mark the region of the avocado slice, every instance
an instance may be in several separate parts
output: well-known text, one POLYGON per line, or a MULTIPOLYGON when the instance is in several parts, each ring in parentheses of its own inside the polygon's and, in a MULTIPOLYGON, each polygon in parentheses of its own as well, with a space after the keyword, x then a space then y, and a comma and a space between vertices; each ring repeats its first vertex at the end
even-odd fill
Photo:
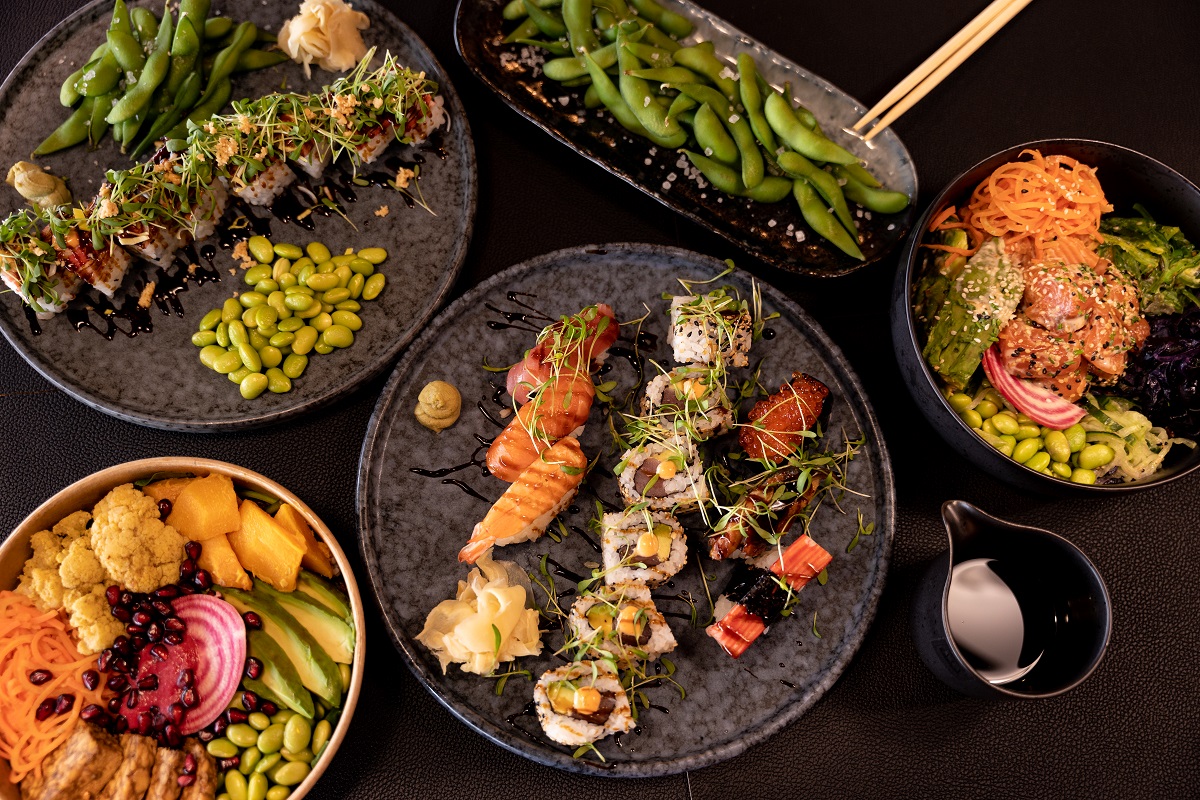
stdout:
POLYGON ((257 583, 255 590, 261 592, 275 601, 292 615, 303 628, 313 635, 319 645, 335 662, 349 664, 353 662, 355 639, 355 632, 353 626, 308 595, 297 592, 281 592, 263 583, 257 583))
POLYGON ((656 523, 653 527, 653 532, 658 540, 658 550, 656 554, 659 561, 667 561, 670 556, 672 541, 672 529, 664 523, 656 523))
POLYGON ((347 596, 330 582, 303 568, 300 573, 296 591, 308 596, 334 613, 343 617, 348 624, 353 625, 353 615, 347 596))
POLYGON ((273 639, 295 668, 303 685, 333 707, 341 707, 341 682, 340 671, 330 656, 320 646, 312 635, 289 613, 281 605, 261 591, 261 583, 255 580, 256 591, 248 592, 227 588, 222 589, 223 597, 241 612, 254 611, 262 618, 263 626, 262 630, 273 639))
POLYGON ((574 707, 575 688, 569 681, 558 681, 550 684, 547 688, 547 696, 553 710, 560 715, 569 715, 574 707))
POLYGON ((264 698, 285 706, 308 719, 314 718, 315 710, 311 693, 305 688, 295 667, 274 639, 263 630, 252 630, 247 633, 248 653, 263 662, 263 672, 259 680, 243 679, 243 686, 264 698))
POLYGON ((605 632, 611 632, 613 629, 613 619, 614 615, 609 607, 602 603, 597 603, 587 610, 586 615, 588 622, 594 630, 605 632))

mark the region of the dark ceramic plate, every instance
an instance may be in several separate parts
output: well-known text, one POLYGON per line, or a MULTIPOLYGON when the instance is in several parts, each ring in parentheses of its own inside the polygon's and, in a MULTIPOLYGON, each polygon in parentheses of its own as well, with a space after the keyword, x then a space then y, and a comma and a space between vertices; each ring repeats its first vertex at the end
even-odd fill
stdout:
MULTIPOLYGON (((668 365, 664 292, 680 292, 678 278, 707 280, 726 269, 717 259, 678 249, 633 243, 565 249, 512 267, 475 288, 444 310, 409 350, 388 383, 375 410, 363 449, 358 490, 363 555, 390 632, 418 678, 448 710, 497 744, 543 764, 596 775, 645 776, 675 773, 732 757, 799 717, 834 683, 856 651, 874 615, 889 561, 894 520, 893 478, 886 450, 861 385, 839 350, 797 305, 762 283, 763 314, 780 313, 769 325, 776 335, 753 346, 766 386, 777 386, 795 369, 806 370, 831 386, 832 399, 828 442, 843 431, 867 442, 849 468, 850 485, 864 495, 846 495, 842 514, 824 507, 814 520, 813 537, 834 555, 827 585, 806 588, 794 618, 780 622, 736 662, 687 619, 670 619, 680 647, 670 655, 688 697, 684 700, 669 685, 648 690, 651 702, 666 709, 643 711, 641 733, 599 743, 608 762, 572 758, 572 750, 542 739, 536 717, 519 715, 531 697, 531 682, 511 679, 501 697, 495 694, 495 681, 463 673, 454 665, 445 676, 428 650, 414 641, 430 609, 452 595, 469 570, 455 556, 505 485, 470 466, 440 479, 413 474, 412 468, 442 468, 470 461, 479 437, 493 437, 498 430, 484 415, 501 412, 503 376, 486 372, 481 365, 513 363, 533 342, 532 332, 503 328, 501 311, 518 309, 508 293, 529 293, 520 298, 555 317, 597 302, 612 303, 620 320, 649 314, 643 329, 661 342, 647 356, 668 365), (454 427, 436 435, 417 424, 413 412, 420 388, 433 379, 450 381, 463 392, 463 415, 454 427), (878 530, 847 554, 859 510, 878 530), (488 499, 483 501, 462 489, 455 481, 488 499), (821 639, 812 635, 813 613, 821 639)), ((598 555, 577 532, 556 543, 549 538, 499 549, 495 555, 534 570, 543 552, 577 573, 598 555)), ((606 452, 591 480, 598 495, 617 502, 607 428, 596 409, 581 441, 587 453, 606 452)), ((687 591, 700 600, 702 621, 709 612, 694 547, 688 565, 660 595, 687 591)), ((551 653, 562 644, 560 632, 544 634, 544 655, 519 662, 536 676, 560 663, 551 653)), ((634 368, 611 352, 619 393, 636 384, 634 368)), ((714 593, 723 589, 730 565, 703 559, 714 593)), ((585 527, 594 503, 581 493, 578 510, 564 515, 565 524, 585 527)), ((752 287, 748 275, 739 272, 725 279, 748 298, 752 287)), ((659 599, 662 610, 687 612, 682 602, 659 599)))
POLYGON ((921 353, 924 343, 919 341, 913 317, 913 293, 923 233, 936 211, 965 197, 1000 165, 1016 159, 1024 148, 1038 149, 1045 155, 1065 155, 1097 168, 1102 188, 1117 214, 1137 216, 1132 207, 1137 202, 1145 206, 1158 222, 1181 227, 1191 242, 1200 238, 1200 189, 1177 171, 1142 153, 1113 144, 1082 139, 1048 139, 1018 145, 984 159, 957 177, 936 196, 919 220, 904 249, 892 290, 891 320, 893 347, 908 389, 930 423, 955 450, 979 468, 1019 488, 1045 493, 1099 494, 1136 491, 1168 482, 1200 468, 1200 451, 1175 446, 1162 469, 1149 479, 1132 483, 1107 485, 1080 485, 1047 476, 1005 457, 986 443, 949 407, 921 353))
MULTIPOLYGON (((793 200, 767 205, 728 196, 686 178, 684 167, 692 166, 679 152, 660 149, 624 131, 605 110, 584 109, 582 89, 570 89, 541 76, 542 49, 503 44, 503 38, 514 25, 501 19, 502 0, 459 0, 455 31, 458 50, 471 70, 513 109, 564 144, 674 210, 722 236, 779 269, 820 277, 842 276, 883 258, 904 239, 917 212, 912 204, 899 215, 864 214, 857 221, 864 239, 861 245, 866 261, 857 261, 835 249, 806 226, 793 200)), ((684 43, 706 40, 714 42, 717 55, 735 71, 737 52, 753 54, 762 75, 778 89, 790 83, 794 97, 813 112, 828 135, 860 158, 887 187, 917 197, 917 177, 910 155, 896 134, 889 129, 868 143, 849 129, 867 109, 854 98, 687 0, 660 0, 661 4, 691 19, 696 30, 684 43)))
MULTIPOLYGON (((440 86, 452 124, 425 146, 415 149, 393 144, 387 155, 409 160, 426 159, 419 188, 436 215, 406 206, 401 195, 383 187, 358 189, 358 202, 346 204, 351 225, 336 216, 317 218, 315 232, 272 219, 273 240, 301 244, 320 239, 336 252, 348 247, 384 246, 392 255, 381 269, 388 275, 388 287, 376 302, 363 304, 364 329, 353 347, 314 359, 289 393, 242 400, 235 385, 200 364, 190 338, 203 314, 246 286, 228 271, 235 262, 220 249, 215 260, 222 281, 198 286, 193 282, 179 295, 183 316, 161 314, 152 309, 154 332, 129 339, 120 333, 110 342, 90 330, 76 331, 64 314, 41 324, 42 333, 35 336, 20 301, 10 293, 0 296, 0 331, 31 365, 55 385, 90 406, 135 423, 175 430, 208 431, 260 426, 327 405, 389 366, 442 302, 459 272, 471 236, 476 200, 476 171, 473 144, 463 107, 440 64, 416 34, 374 0, 364 0, 355 6, 369 15, 372 27, 363 34, 368 45, 391 51, 404 64, 426 71, 440 86), (391 212, 381 219, 373 213, 386 203, 391 212), (435 156, 434 142, 445 152, 444 160, 435 156)), ((68 113, 58 102, 59 85, 104 36, 112 6, 111 0, 97 0, 60 24, 29 52, 0 88, 0 166, 28 158, 31 151, 68 113)), ((97 191, 105 170, 129 165, 108 136, 96 152, 82 146, 35 160, 68 179, 77 201, 87 202, 97 191)), ((289 62, 279 67, 235 78, 234 97, 255 97, 278 89, 282 82, 296 91, 313 91, 336 76, 314 67, 312 80, 306 79, 299 65, 289 62)), ((251 21, 273 32, 295 11, 295 3, 216 0, 212 13, 251 21)), ((135 265, 120 292, 135 298, 152 269, 135 265)), ((22 202, 15 192, 3 186, 0 214, 7 214, 22 202)), ((161 3, 139 2, 161 14, 161 3)))

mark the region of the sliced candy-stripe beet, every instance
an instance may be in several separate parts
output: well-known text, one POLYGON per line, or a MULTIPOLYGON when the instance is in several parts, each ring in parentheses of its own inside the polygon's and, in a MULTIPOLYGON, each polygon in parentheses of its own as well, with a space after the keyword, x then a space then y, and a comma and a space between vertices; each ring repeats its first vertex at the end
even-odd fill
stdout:
POLYGON ((247 658, 245 624, 237 610, 225 601, 210 595, 195 594, 174 599, 171 603, 175 616, 186 624, 186 631, 179 645, 155 650, 149 648, 142 650, 135 684, 155 687, 138 692, 135 705, 121 711, 132 727, 140 714, 154 707, 163 714, 181 699, 181 691, 195 692, 195 706, 186 709, 179 731, 184 735, 194 734, 210 724, 224 711, 238 690, 247 658), (188 670, 193 677, 188 687, 181 687, 181 678, 188 670))

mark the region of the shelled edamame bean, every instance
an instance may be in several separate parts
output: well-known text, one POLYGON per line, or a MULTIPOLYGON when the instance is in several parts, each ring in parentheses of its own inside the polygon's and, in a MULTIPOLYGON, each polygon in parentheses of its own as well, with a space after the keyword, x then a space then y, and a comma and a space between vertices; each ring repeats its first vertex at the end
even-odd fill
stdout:
POLYGON ((1099 471, 1111 464, 1116 457, 1116 451, 1105 442, 1089 442, 1087 430, 1079 422, 1061 431, 1037 425, 1029 418, 1012 409, 1002 396, 992 388, 986 388, 976 397, 958 392, 949 394, 946 399, 953 411, 987 443, 1007 457, 1035 471, 1070 482, 1089 485, 1096 484, 1099 471))
POLYGON ((242 397, 251 401, 266 392, 277 394, 289 392, 306 370, 313 355, 326 355, 351 346, 364 329, 360 301, 373 301, 384 291, 387 277, 378 270, 389 254, 381 247, 349 248, 335 257, 324 243, 310 242, 304 248, 288 242, 272 243, 266 236, 252 236, 246 246, 255 263, 241 276, 248 289, 205 314, 190 341, 199 348, 201 363, 237 383, 242 397))

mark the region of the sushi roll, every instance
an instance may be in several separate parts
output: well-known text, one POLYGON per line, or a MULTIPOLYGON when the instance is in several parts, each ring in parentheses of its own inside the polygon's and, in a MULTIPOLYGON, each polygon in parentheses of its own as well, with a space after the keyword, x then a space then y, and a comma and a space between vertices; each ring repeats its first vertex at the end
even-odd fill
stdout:
POLYGON ((444 99, 440 96, 424 95, 422 103, 415 104, 409 108, 406 117, 405 139, 412 144, 418 144, 424 141, 439 127, 446 123, 447 118, 444 108, 444 99))
POLYGON ((632 582, 655 587, 678 573, 687 562, 687 544, 684 530, 673 515, 663 512, 641 512, 627 511, 605 514, 602 519, 601 547, 603 556, 605 581, 611 585, 632 582))
POLYGON ((188 231, 168 223, 154 223, 142 222, 128 227, 116 238, 117 242, 131 254, 154 265, 165 268, 170 265, 176 253, 186 242, 189 236, 188 231))
POLYGON ((701 441, 724 433, 732 429, 734 414, 723 384, 723 369, 688 366, 676 368, 669 373, 658 375, 647 384, 641 404, 643 415, 654 417, 662 427, 676 431, 696 441, 701 441))
POLYGON ((753 320, 746 304, 720 290, 706 295, 673 296, 670 309, 670 327, 668 333, 668 344, 672 347, 674 359, 679 363, 740 367, 747 366, 753 335, 753 320))
POLYGON ((63 237, 63 246, 55 245, 59 264, 106 296, 111 298, 119 287, 132 260, 130 255, 111 238, 101 241, 102 248, 96 249, 91 236, 81 236, 78 229, 69 227, 63 237))
POLYGON ((299 155, 295 160, 295 166, 315 181, 320 181, 323 177, 325 170, 331 162, 331 155, 327 148, 319 146, 316 142, 309 141, 305 143, 299 150, 299 155))
POLYGON ((379 124, 365 132, 365 141, 355 146, 355 163, 361 165, 373 163, 386 149, 394 139, 394 123, 388 119, 381 119, 379 124))
MULTIPOLYGON (((0 222, 0 280, 29 306, 39 319, 45 320, 62 311, 83 286, 74 273, 66 269, 58 262, 56 249, 49 243, 52 235, 48 222, 53 219, 48 212, 23 209, 0 222)), ((61 234, 65 223, 57 223, 61 234)))
POLYGON ((224 178, 218 178, 200 191, 191 211, 184 217, 192 241, 200 241, 212 235, 228 204, 229 194, 224 178))
POLYGON ((296 174, 285 159, 277 159, 264 169, 235 189, 234 195, 251 205, 260 206, 269 206, 290 185, 296 180, 296 174))
POLYGON ((689 441, 669 437, 663 441, 651 441, 626 451, 616 468, 619 488, 626 506, 638 505, 651 510, 684 512, 694 510, 709 497, 702 462, 693 444, 689 441))
POLYGON ((568 624, 576 647, 593 657, 605 659, 613 658, 620 667, 639 661, 652 661, 675 649, 676 641, 665 619, 655 606, 648 587, 637 583, 618 583, 610 586, 603 586, 581 596, 574 603, 568 618, 568 624))
POLYGON ((545 672, 534 687, 534 700, 539 720, 546 735, 553 740, 568 746, 579 746, 593 743, 612 734, 627 732, 633 728, 634 721, 628 697, 617 674, 606 661, 581 661, 545 672))

